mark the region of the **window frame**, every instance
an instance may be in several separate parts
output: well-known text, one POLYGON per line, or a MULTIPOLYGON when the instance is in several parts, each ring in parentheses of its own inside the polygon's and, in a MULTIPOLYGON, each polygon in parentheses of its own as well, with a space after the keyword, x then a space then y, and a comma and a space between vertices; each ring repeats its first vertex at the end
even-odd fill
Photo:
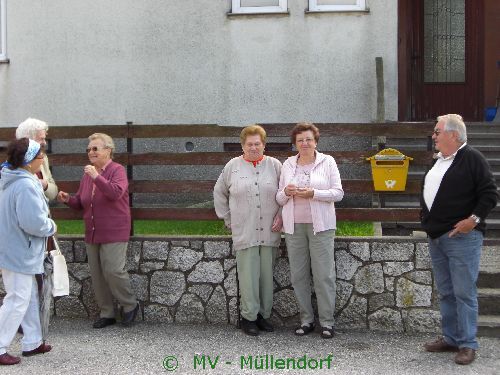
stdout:
POLYGON ((367 11, 366 0, 356 0, 356 5, 332 5, 334 4, 326 5, 318 5, 318 0, 309 0, 309 12, 331 12, 354 11, 367 11))
POLYGON ((241 6, 241 0, 232 0, 232 4, 231 13, 234 14, 247 14, 270 13, 288 13, 288 8, 287 0, 278 0, 279 2, 278 6, 260 6, 262 7, 254 6, 255 7, 247 6, 241 6))
POLYGON ((7 26, 6 7, 7 9, 6 2, 8 0, 0 0, 0 38, 1 42, 0 49, 0 61, 7 61, 7 35, 6 37, 7 31, 7 26))

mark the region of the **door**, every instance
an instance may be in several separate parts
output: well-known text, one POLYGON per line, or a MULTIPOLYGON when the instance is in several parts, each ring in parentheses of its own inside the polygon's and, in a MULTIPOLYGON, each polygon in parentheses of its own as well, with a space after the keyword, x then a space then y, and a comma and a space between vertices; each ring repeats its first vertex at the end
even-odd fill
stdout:
POLYGON ((406 69, 400 69, 400 79, 407 80, 406 84, 400 84, 400 119, 404 120, 421 121, 435 120, 438 115, 449 113, 461 114, 468 121, 482 121, 482 79, 483 74, 482 45, 482 0, 401 0, 399 6, 407 8, 399 10, 400 49, 405 49, 406 53, 399 52, 399 63, 406 63, 406 69), (402 101, 401 95, 409 95, 402 101), (407 31, 406 37, 400 34, 407 31), (403 55, 407 62, 401 61, 403 55), (402 104, 407 108, 401 108, 402 104))

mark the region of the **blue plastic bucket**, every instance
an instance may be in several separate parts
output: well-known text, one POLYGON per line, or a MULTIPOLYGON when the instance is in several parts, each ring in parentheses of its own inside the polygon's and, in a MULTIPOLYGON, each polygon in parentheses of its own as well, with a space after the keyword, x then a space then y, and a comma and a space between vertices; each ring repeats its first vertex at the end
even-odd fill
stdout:
POLYGON ((487 107, 485 110, 485 120, 488 121, 493 121, 493 120, 495 117, 497 112, 497 108, 495 107, 487 107))

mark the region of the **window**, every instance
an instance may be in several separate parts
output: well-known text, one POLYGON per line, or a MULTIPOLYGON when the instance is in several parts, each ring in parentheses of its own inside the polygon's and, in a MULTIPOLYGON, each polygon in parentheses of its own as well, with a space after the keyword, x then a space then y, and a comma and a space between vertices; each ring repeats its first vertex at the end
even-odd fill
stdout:
POLYGON ((7 60, 6 45, 6 29, 7 31, 6 24, 6 0, 0 0, 0 61, 3 60, 7 60))
POLYGON ((319 11, 317 12, 326 11, 366 11, 366 0, 309 0, 309 11, 319 11))
POLYGON ((465 4, 465 0, 455 1, 451 3, 441 0, 425 0, 424 5, 424 83, 447 82, 465 82, 466 45, 465 40, 466 33, 465 4))
POLYGON ((232 0, 232 13, 283 13, 287 13, 287 0, 232 0))

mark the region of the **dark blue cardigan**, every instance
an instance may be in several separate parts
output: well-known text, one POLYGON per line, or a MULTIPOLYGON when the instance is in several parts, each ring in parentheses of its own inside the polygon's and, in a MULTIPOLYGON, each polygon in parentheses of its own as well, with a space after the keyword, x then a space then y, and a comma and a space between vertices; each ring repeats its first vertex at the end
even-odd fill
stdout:
POLYGON ((484 234, 486 227, 484 220, 497 203, 498 195, 496 184, 488 162, 482 154, 470 146, 466 145, 458 151, 450 167, 445 174, 443 178, 430 211, 428 210, 423 197, 423 188, 425 180, 425 175, 422 184, 421 207, 421 223, 423 228, 431 238, 436 238, 451 230, 457 222, 474 214, 481 218, 481 222, 475 227, 484 234))

